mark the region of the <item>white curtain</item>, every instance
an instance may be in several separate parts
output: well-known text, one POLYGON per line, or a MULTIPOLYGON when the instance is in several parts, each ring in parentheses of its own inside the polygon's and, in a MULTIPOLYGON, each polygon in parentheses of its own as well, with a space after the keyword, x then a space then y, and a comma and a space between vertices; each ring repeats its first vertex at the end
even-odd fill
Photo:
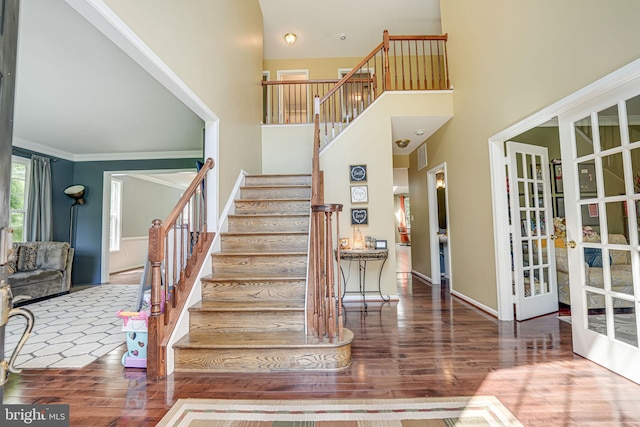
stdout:
POLYGON ((27 215, 27 241, 49 241, 53 239, 52 226, 52 203, 51 170, 50 159, 42 156, 32 155, 31 162, 31 171, 27 215))

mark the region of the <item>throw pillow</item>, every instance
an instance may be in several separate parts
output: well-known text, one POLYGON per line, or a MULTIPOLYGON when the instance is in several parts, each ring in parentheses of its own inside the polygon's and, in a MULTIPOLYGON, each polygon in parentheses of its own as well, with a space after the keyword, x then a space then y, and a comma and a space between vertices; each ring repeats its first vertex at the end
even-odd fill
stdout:
POLYGON ((37 269, 37 250, 38 242, 26 242, 21 244, 20 245, 18 250, 17 267, 17 271, 31 271, 37 269))
POLYGON ((69 247, 69 243, 65 242, 54 242, 49 241, 45 242, 41 242, 38 248, 37 255, 37 264, 40 269, 49 270, 64 270, 67 262, 67 258, 69 247))
POLYGON ((18 251, 19 249, 20 243, 13 243, 13 249, 9 257, 8 267, 7 265, 8 274, 14 274, 17 270, 18 251))
MULTIPOLYGON (((602 254, 602 250, 597 248, 584 248, 584 252, 585 262, 591 267, 597 267, 602 268, 603 266, 602 254)), ((609 260, 609 264, 611 265, 612 260, 610 255, 609 260)))

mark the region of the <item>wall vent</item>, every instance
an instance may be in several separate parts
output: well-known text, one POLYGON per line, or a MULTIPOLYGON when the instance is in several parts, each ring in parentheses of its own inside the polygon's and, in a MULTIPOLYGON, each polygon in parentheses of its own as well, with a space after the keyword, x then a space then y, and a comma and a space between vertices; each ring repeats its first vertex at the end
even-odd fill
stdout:
POLYGON ((417 150, 417 158, 418 170, 420 170, 426 167, 427 165, 427 155, 426 144, 422 144, 417 150))

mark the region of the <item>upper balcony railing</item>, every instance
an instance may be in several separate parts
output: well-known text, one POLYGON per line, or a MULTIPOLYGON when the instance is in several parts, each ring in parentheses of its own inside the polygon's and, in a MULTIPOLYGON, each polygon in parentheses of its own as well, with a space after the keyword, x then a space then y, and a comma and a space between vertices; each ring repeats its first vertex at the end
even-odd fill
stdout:
POLYGON ((446 47, 447 35, 409 35, 391 36, 385 30, 382 42, 348 73, 338 80, 263 81, 264 105, 263 120, 265 124, 310 124, 314 122, 313 100, 316 95, 321 99, 320 121, 323 135, 323 145, 332 139, 379 97, 384 91, 435 90, 448 90, 450 86, 446 47))

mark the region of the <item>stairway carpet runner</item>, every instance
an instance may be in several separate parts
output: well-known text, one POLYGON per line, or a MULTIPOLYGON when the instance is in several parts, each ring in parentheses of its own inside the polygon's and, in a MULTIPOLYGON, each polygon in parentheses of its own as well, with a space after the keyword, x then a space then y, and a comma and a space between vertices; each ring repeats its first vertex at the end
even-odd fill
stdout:
POLYGON ((307 335, 305 331, 305 301, 310 212, 311 180, 310 175, 248 175, 240 191, 240 198, 235 201, 234 214, 228 217, 228 231, 220 234, 221 250, 212 254, 212 273, 201 280, 202 300, 189 308, 189 333, 174 344, 176 372, 261 372, 303 370, 336 370, 348 367, 351 362, 352 332, 346 329, 342 341, 336 339, 332 342, 307 335))

